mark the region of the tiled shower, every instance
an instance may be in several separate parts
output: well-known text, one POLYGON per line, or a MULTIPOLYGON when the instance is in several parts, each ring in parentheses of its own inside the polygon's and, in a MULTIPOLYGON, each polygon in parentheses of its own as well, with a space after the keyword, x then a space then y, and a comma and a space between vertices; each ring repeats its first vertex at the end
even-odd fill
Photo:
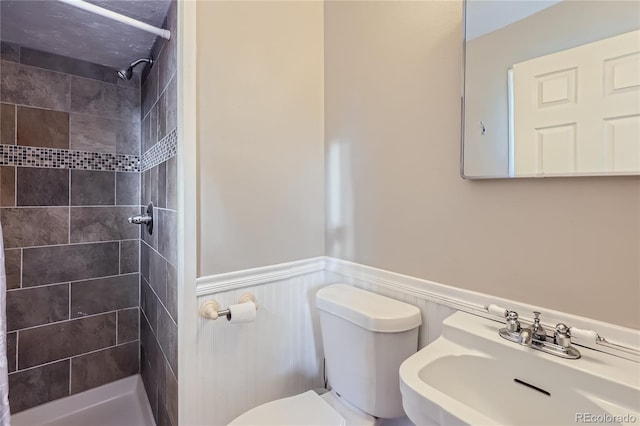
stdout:
MULTIPOLYGON (((177 425, 178 407, 178 374, 177 257, 177 194, 176 190, 177 168, 176 158, 177 136, 177 81, 176 72, 177 50, 176 37, 168 41, 160 40, 154 47, 154 57, 158 57, 158 63, 144 79, 141 95, 142 170, 141 204, 154 203, 154 230, 151 235, 143 228, 140 246, 140 270, 141 274, 140 297, 141 306, 140 327, 141 353, 141 373, 156 423, 177 425)), ((177 18, 176 3, 172 2, 164 28, 176 34, 177 18)))
POLYGON ((156 424, 177 424, 176 179, 176 3, 172 2, 164 25, 175 35, 170 42, 157 41, 151 53, 157 60, 152 68, 128 81, 118 80, 115 69, 3 41, 0 69, 0 219, 3 229, 7 283, 7 337, 10 406, 14 414, 41 404, 78 393, 141 372, 156 424), (151 201, 155 205, 153 235, 129 223, 126 218, 138 214, 151 201))

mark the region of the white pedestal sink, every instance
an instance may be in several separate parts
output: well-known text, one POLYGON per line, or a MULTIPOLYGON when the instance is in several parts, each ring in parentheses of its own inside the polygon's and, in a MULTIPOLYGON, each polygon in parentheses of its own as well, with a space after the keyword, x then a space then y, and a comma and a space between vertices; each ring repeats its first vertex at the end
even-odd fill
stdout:
POLYGON ((568 360, 538 351, 501 338, 498 334, 501 323, 458 311, 445 320, 442 336, 404 362, 400 367, 401 389, 404 408, 409 418, 417 425, 455 425, 459 424, 482 425, 496 424, 513 425, 568 425, 584 423, 640 424, 640 364, 587 348, 579 347, 582 357, 576 360, 568 360))

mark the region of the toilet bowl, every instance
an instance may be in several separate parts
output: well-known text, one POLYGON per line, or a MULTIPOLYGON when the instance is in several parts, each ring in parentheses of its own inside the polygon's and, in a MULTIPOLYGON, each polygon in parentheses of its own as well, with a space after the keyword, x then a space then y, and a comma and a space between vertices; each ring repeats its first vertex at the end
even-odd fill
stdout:
POLYGON ((311 391, 265 403, 244 413, 229 424, 235 426, 283 425, 362 426, 374 426, 378 419, 395 418, 404 415, 399 385, 399 366, 407 358, 417 351, 418 339, 418 328, 421 324, 421 315, 419 309, 411 305, 345 284, 332 284, 319 290, 316 295, 316 306, 319 313, 328 382, 332 390, 321 395, 311 391))

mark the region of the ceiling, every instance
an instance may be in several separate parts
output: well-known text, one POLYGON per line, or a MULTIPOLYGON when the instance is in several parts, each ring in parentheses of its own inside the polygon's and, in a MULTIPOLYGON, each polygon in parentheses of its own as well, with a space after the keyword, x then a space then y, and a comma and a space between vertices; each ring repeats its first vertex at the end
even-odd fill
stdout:
POLYGON ((466 40, 469 41, 482 35, 490 33, 543 10, 560 2, 559 0, 468 0, 466 4, 466 40))
MULTIPOLYGON (((2 0, 0 11, 0 39, 35 49, 104 65, 117 69, 121 68, 135 59, 148 56, 156 39, 155 35, 54 0, 18 0, 12 1, 2 0)), ((155 26, 162 27, 171 0, 90 0, 89 2, 155 26)))

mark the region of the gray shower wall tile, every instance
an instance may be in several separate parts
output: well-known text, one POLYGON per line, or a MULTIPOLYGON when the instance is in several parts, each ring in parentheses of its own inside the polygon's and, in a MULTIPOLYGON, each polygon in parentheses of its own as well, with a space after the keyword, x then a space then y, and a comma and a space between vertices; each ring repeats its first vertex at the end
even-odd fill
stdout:
POLYGON ((0 76, 0 100, 4 102, 63 111, 70 111, 70 79, 68 75, 18 64, 3 61, 0 76))
POLYGON ((46 52, 36 50, 25 47, 21 47, 20 52, 20 62, 23 64, 87 78, 117 84, 117 73, 112 69, 105 66, 93 63, 46 52))
POLYGON ((0 44, 0 60, 4 61, 15 62, 19 62, 20 58, 20 46, 16 44, 11 43, 2 41, 0 44))
POLYGON ((18 342, 18 366, 20 370, 53 361, 116 345, 116 312, 107 314, 98 315, 32 328, 20 331, 18 342), (48 342, 44 346, 43 342, 48 342))
POLYGON ((64 397, 69 395, 70 360, 64 360, 58 362, 27 370, 13 373, 9 375, 9 398, 11 413, 15 414, 19 412, 50 401, 64 397))
POLYGON ((177 157, 175 156, 166 161, 167 172, 166 173, 166 205, 167 209, 177 210, 177 157))
POLYGON ((173 375, 171 370, 167 367, 165 371, 165 376, 166 380, 165 387, 165 399, 164 404, 166 408, 169 418, 171 426, 178 426, 178 382, 177 378, 173 375))
POLYGON ((157 169, 153 168, 144 171, 141 175, 141 205, 147 205, 150 201, 157 205, 157 169))
POLYGON ((139 112, 139 91, 134 88, 116 85, 73 76, 71 78, 71 112, 98 115, 104 117, 125 120, 131 120, 138 116, 139 112))
POLYGON ((6 207, 7 206, 16 206, 16 192, 15 194, 16 186, 15 176, 16 174, 16 168, 12 166, 0 166, 0 206, 6 207))
POLYGON ((105 171, 71 170, 71 206, 96 205, 111 205, 115 204, 115 172, 105 171))
POLYGON ((15 132, 15 124, 16 106, 11 104, 6 104, 2 103, 4 104, 0 104, 0 144, 12 145, 16 143, 15 132))
POLYGON ((61 285, 46 286, 27 288, 8 291, 6 295, 6 307, 7 329, 11 331, 70 319, 69 318, 69 284, 59 284, 61 285))
POLYGON ((164 373, 164 357, 161 350, 153 330, 149 324, 145 315, 140 315, 140 342, 144 349, 144 353, 145 359, 153 374, 155 383, 157 383, 159 376, 164 373))
POLYGON ((150 149, 158 140, 158 112, 157 105, 154 105, 151 109, 151 111, 147 114, 142 122, 142 126, 141 131, 142 136, 141 153, 143 153, 150 149))
POLYGON ((166 401, 166 379, 167 381, 166 372, 171 369, 168 367, 168 363, 165 358, 161 351, 159 351, 160 355, 158 362, 159 367, 157 372, 155 378, 158 388, 158 425, 162 421, 168 421, 168 414, 166 414, 166 409, 165 405, 166 401), (163 419, 162 416, 167 417, 163 419))
POLYGON ((127 344, 76 357, 71 360, 71 394, 75 394, 107 383, 133 375, 138 373, 139 369, 138 360, 138 342, 133 342, 127 344))
POLYGON ((140 205, 140 173, 117 172, 116 175, 116 205, 140 205))
POLYGON ((172 426, 165 405, 165 401, 159 399, 158 410, 158 417, 156 421, 156 425, 159 426, 172 426))
POLYGON ((166 161, 156 166, 157 170, 157 174, 156 183, 157 186, 156 191, 157 197, 156 204, 158 208, 166 208, 166 175, 167 177, 166 168, 166 161))
POLYGON ((167 292, 166 299, 164 302, 165 306, 175 323, 178 324, 178 306, 177 283, 177 273, 176 268, 171 265, 172 264, 167 263, 167 292))
MULTIPOLYGON (((170 40, 166 41, 159 56, 157 65, 159 70, 159 83, 160 93, 164 90, 169 82, 176 73, 177 53, 177 44, 176 37, 172 37, 170 40)), ((176 34, 177 18, 176 2, 172 2, 169 9, 167 17, 167 25, 172 34, 176 34)))
POLYGON ((17 355, 17 332, 11 332, 7 334, 7 354, 8 372, 11 373, 16 371, 17 355))
POLYGON ((70 113, 70 148, 74 150, 135 155, 139 155, 140 139, 140 126, 137 121, 121 120, 114 119, 93 115, 70 113))
POLYGON ((4 251, 5 257, 6 283, 7 290, 19 288, 21 283, 22 257, 22 251, 19 249, 10 249, 4 251))
POLYGON ((158 140, 160 140, 176 128, 177 122, 177 87, 175 78, 173 78, 168 85, 158 102, 158 140))
POLYGON ((46 109, 17 106, 17 131, 16 138, 18 145, 27 146, 41 147, 65 149, 69 149, 69 112, 55 111, 46 109))
POLYGON ((100 116, 71 113, 69 127, 69 141, 70 149, 75 150, 95 152, 116 153, 117 139, 117 120, 106 118, 100 116))
POLYGON ((140 84, 137 76, 128 83, 116 80, 114 71, 105 67, 3 43, 0 79, 0 144, 22 146, 7 148, 5 155, 12 164, 0 167, 0 219, 4 227, 7 284, 8 356, 12 378, 11 388, 12 406, 22 409, 68 395, 70 386, 77 392, 138 372, 139 366, 139 271, 140 228, 126 223, 127 216, 138 213, 141 195, 139 173, 117 173, 79 170, 84 165, 98 169, 102 163, 109 170, 112 161, 130 161, 113 155, 140 155, 140 84), (92 155, 89 164, 82 157, 73 172, 55 166, 67 167, 67 159, 56 161, 57 151, 43 152, 49 148, 74 149, 73 162, 79 154, 92 155), (47 366, 66 365, 60 380, 48 380, 47 366), (38 164, 17 162, 31 148, 38 164), (67 357, 73 357, 75 382, 69 383, 71 362, 67 357), (93 227, 89 218, 93 210, 98 213, 93 218, 101 225, 93 227), (20 385, 25 398, 15 395, 20 385), (22 53, 22 63, 10 63, 5 60, 19 61, 22 53), (22 373, 38 373, 37 377, 22 373))
POLYGON ((71 283, 71 317, 75 318, 123 309, 137 307, 139 298, 138 293, 139 279, 137 273, 126 275, 119 275, 114 277, 102 278, 97 279, 71 283))
POLYGON ((139 240, 134 240, 120 241, 120 273, 123 274, 131 273, 139 271, 139 240))
POLYGON ((141 343, 140 348, 140 371, 148 400, 156 425, 158 422, 158 386, 155 378, 155 374, 147 360, 148 356, 144 346, 141 343))
POLYGON ((71 283, 71 317, 74 318, 106 312, 135 307, 138 306, 139 296, 138 298, 139 276, 137 273, 126 275, 122 275, 111 277, 71 283))
POLYGON ((140 313, 138 307, 131 309, 121 310, 117 312, 117 344, 121 344, 139 340, 139 317, 140 313))
POLYGON ((178 377, 178 328, 164 308, 159 307, 158 312, 158 324, 157 337, 161 348, 175 376, 178 377))
POLYGON ((151 248, 146 242, 142 241, 140 243, 140 271, 141 277, 145 279, 148 283, 150 274, 150 264, 151 248))
POLYGON ((154 250, 150 250, 149 269, 149 278, 148 282, 160 300, 164 302, 166 299, 167 277, 167 261, 154 250))
POLYGON ((176 211, 159 209, 157 215, 158 251, 166 258, 168 262, 175 266, 177 265, 177 220, 176 211))
POLYGON ((139 213, 139 208, 130 206, 120 207, 105 206, 103 207, 71 207, 71 228, 70 237, 71 243, 78 243, 121 240, 133 239, 139 237, 139 226, 128 223, 128 218, 139 213))
MULTIPOLYGON (((3 225, 4 241, 5 248, 29 247, 62 244, 68 244, 69 222, 69 209, 62 207, 41 207, 39 208, 4 208, 0 209, 0 221, 3 225)), ((24 270, 28 270, 25 265, 24 270)))
POLYGON ((29 167, 17 167, 17 206, 69 206, 69 170, 65 169, 35 168, 29 167))
POLYGON ((140 144, 141 132, 140 123, 137 117, 133 117, 129 120, 118 120, 116 123, 117 127, 116 132, 116 149, 117 153, 121 154, 140 155, 140 144))
POLYGON ((157 323, 159 304, 158 300, 148 283, 145 279, 142 279, 140 289, 141 289, 140 300, 140 305, 145 317, 148 324, 155 334, 157 331, 157 323))
POLYGON ((142 105, 141 112, 141 118, 144 118, 149 112, 153 106, 156 102, 158 97, 158 67, 154 65, 151 69, 148 76, 141 89, 141 101, 142 105))
POLYGON ((23 250, 23 287, 54 283, 75 281, 117 275, 119 270, 119 242, 109 242, 107 243, 80 244, 46 247, 31 248, 23 250))

